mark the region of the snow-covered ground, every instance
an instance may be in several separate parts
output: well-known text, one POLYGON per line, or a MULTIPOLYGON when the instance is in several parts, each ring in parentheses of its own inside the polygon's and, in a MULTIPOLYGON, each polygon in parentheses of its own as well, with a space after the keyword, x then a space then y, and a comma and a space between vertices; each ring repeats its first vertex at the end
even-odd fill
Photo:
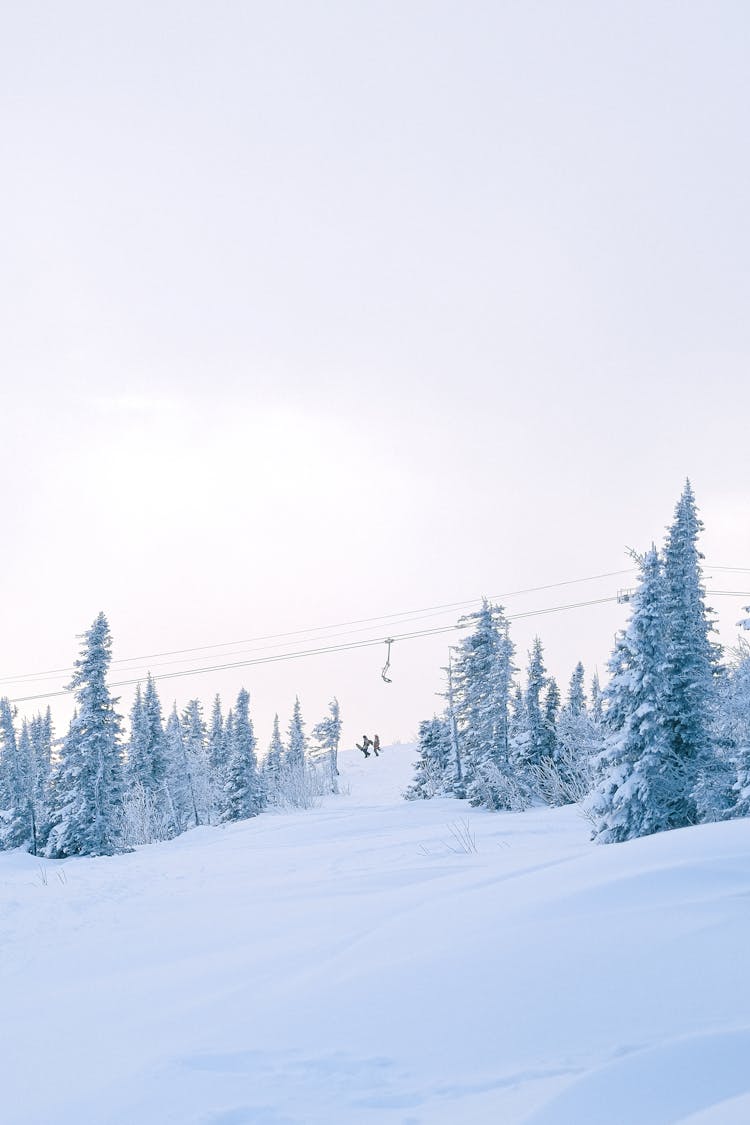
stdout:
POLYGON ((745 1125, 750 1119, 750 820, 710 825, 606 848, 590 845, 586 823, 570 808, 504 815, 479 812, 452 801, 405 803, 399 797, 410 776, 413 748, 393 747, 376 760, 344 753, 344 782, 351 791, 314 811, 264 816, 226 829, 199 829, 173 842, 111 859, 40 861, 19 853, 0 855, 0 1120, 6 1125, 455 1125, 461 1123, 559 1125, 745 1125), (456 851, 450 824, 468 817, 477 852, 456 851))

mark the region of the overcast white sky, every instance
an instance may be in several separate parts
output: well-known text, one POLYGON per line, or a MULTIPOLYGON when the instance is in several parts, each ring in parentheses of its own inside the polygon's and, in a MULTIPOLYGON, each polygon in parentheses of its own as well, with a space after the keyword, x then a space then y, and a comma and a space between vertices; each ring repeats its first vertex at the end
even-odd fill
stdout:
MULTIPOLYGON (((748 480, 750 419, 749 10, 745 2, 531 2, 127 2, 14 4, 0 8, 0 76, 3 152, 0 266, 0 497, 2 501, 0 675, 69 666, 79 634, 101 608, 109 615, 119 658, 357 619, 612 571, 628 565, 623 549, 660 539, 686 474, 692 478, 707 528, 703 548, 714 565, 750 567, 748 480)), ((249 688, 264 743, 274 708, 285 718, 297 691, 310 721, 339 693, 350 738, 363 729, 406 739, 433 708, 449 640, 442 636, 394 646, 392 686, 378 678, 384 652, 372 650, 172 681, 161 686, 165 703, 249 688)), ((516 624, 520 662, 536 630, 543 636, 552 670, 565 680, 577 657, 602 670, 624 607, 604 605, 516 624)), ((613 594, 626 577, 506 600, 509 613, 613 594)), ((727 641, 744 599, 715 598, 727 641)), ((712 589, 750 589, 750 576, 710 571, 712 589)), ((0 685, 11 696, 56 683, 0 685)))

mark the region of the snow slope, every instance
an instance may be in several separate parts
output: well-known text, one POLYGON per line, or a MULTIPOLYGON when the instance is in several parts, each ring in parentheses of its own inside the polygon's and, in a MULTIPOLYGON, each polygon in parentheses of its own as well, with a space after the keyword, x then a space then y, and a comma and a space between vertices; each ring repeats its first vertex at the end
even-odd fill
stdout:
POLYGON ((405 803, 399 797, 409 778, 413 748, 395 747, 366 762, 355 751, 342 755, 348 793, 311 812, 271 815, 224 829, 200 829, 172 842, 111 859, 40 861, 19 853, 0 855, 0 1119, 7 1125, 452 1125, 463 1123, 550 1125, 739 1125, 750 1120, 750 976, 746 968, 750 921, 750 821, 704 826, 612 847, 590 845, 586 823, 570 808, 497 816, 451 801, 405 803), (456 852, 449 824, 468 816, 478 852, 456 852))

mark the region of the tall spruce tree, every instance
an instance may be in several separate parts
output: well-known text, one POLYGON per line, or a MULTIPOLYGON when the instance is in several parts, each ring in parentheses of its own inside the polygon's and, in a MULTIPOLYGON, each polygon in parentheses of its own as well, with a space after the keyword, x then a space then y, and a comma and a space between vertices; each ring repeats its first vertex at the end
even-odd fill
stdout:
POLYGON ((591 714, 593 719, 598 723, 603 722, 603 707, 602 692, 598 672, 595 672, 591 682, 591 714))
POLYGON ((546 690, 544 694, 543 711, 543 756, 553 760, 557 758, 558 744, 557 727, 561 701, 560 692, 555 677, 548 677, 546 690))
POLYGON ((569 685, 566 706, 570 715, 575 717, 580 715, 586 711, 586 699, 584 683, 585 673, 583 664, 579 661, 572 674, 569 685))
POLYGON ((307 751, 307 738, 305 732, 305 725, 303 720, 299 698, 295 696, 295 701, 288 729, 285 763, 287 767, 293 770, 305 769, 307 751))
POLYGON ((423 721, 419 728, 419 755, 417 759, 413 781, 404 794, 406 800, 428 799, 445 794, 452 778, 451 764, 452 754, 451 736, 448 719, 444 716, 435 716, 431 719, 423 721))
POLYGON ((181 720, 186 761, 195 800, 197 824, 210 822, 212 801, 209 775, 210 771, 207 744, 208 734, 203 716, 202 707, 199 700, 193 699, 188 702, 183 712, 181 720))
POLYGON ((79 855, 109 855, 120 849, 119 822, 122 809, 123 788, 120 740, 121 722, 107 684, 107 676, 111 660, 111 636, 106 616, 101 612, 83 638, 83 643, 70 686, 77 700, 77 711, 63 744, 52 790, 51 827, 47 844, 47 854, 56 857, 79 855))
POLYGON ((462 773, 461 790, 473 804, 497 809, 517 807, 521 797, 514 777, 510 759, 509 709, 515 668, 513 664, 514 648, 509 636, 508 625, 502 606, 494 606, 485 599, 479 611, 464 618, 462 624, 472 629, 457 647, 456 659, 452 666, 453 715, 455 719, 462 773))
POLYGON ((711 731, 714 674, 718 665, 717 650, 710 640, 711 623, 706 607, 700 568, 701 555, 696 544, 703 525, 699 518, 691 485, 688 480, 677 506, 666 544, 664 570, 664 606, 666 633, 663 711, 664 725, 670 753, 677 767, 676 788, 673 813, 675 825, 690 825, 699 819, 695 789, 700 770, 710 768, 710 759, 714 752, 711 731))
POLYGON ((548 754, 550 739, 544 711, 544 691, 548 681, 544 660, 543 646, 540 637, 535 637, 529 657, 523 713, 525 721, 525 731, 523 737, 519 738, 517 747, 518 763, 521 775, 530 775, 534 768, 539 766, 548 754))
POLYGON ((640 584, 632 600, 632 612, 627 628, 618 638, 610 664, 611 679, 606 691, 606 724, 605 745, 598 762, 598 784, 590 803, 595 838, 601 842, 618 842, 679 826, 683 821, 684 786, 679 762, 671 745, 664 717, 665 669, 667 664, 666 593, 661 561, 653 546, 642 561, 640 584))
POLYGON ((340 715, 340 708, 338 700, 334 697, 329 706, 328 715, 313 728, 313 735, 323 750, 327 752, 331 787, 332 793, 338 793, 337 779, 339 774, 337 758, 341 735, 342 722, 340 715))
POLYGON ((217 693, 213 703, 207 743, 210 785, 209 785, 211 804, 211 823, 217 822, 220 817, 224 801, 224 794, 226 782, 226 756, 227 744, 225 735, 224 722, 220 697, 217 693))
POLYGON ((21 737, 17 737, 15 726, 15 712, 7 697, 0 700, 0 848, 28 847, 32 834, 28 802, 30 778, 30 748, 27 725, 22 726, 21 737))
POLYGON ((223 815, 224 821, 233 821, 258 815, 263 806, 263 794, 257 767, 256 741, 249 713, 249 694, 243 687, 238 695, 234 711, 232 741, 228 759, 226 785, 226 799, 223 815))
POLYGON ((17 764, 17 749, 13 710, 8 698, 4 697, 0 699, 0 810, 7 810, 11 804, 15 790, 15 775, 17 764))
POLYGON ((167 776, 167 752, 161 705, 154 680, 149 673, 146 683, 145 691, 141 693, 140 683, 137 687, 130 718, 131 726, 128 748, 128 778, 131 786, 140 786, 153 798, 165 801, 165 784, 167 776))
POLYGON ((285 750, 280 731, 279 717, 277 712, 274 717, 271 739, 263 765, 264 787, 269 799, 272 803, 276 801, 278 795, 279 781, 285 750))
POLYGON ((165 731, 165 753, 167 772, 165 791, 168 797, 170 810, 175 832, 180 833, 199 825, 200 821, 197 798, 191 773, 182 725, 175 702, 167 720, 165 731))

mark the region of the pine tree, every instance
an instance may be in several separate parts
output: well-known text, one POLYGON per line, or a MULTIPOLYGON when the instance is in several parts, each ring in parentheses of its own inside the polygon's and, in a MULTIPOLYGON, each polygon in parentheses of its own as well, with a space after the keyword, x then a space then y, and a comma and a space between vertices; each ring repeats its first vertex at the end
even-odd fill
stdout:
POLYGON ((603 709, 602 694, 598 672, 595 672, 591 683, 591 715, 595 722, 600 723, 603 721, 603 709))
POLYGON ((699 808, 705 819, 717 820, 732 816, 750 817, 750 644, 743 637, 732 654, 733 658, 724 674, 719 680, 714 719, 714 739, 717 747, 714 770, 708 778, 701 776, 702 792, 699 782, 699 808))
POLYGON ((51 829, 47 845, 47 854, 57 857, 76 855, 107 855, 119 850, 118 826, 122 810, 123 790, 120 739, 121 721, 115 710, 116 700, 111 697, 106 681, 111 659, 111 636, 106 616, 101 612, 85 635, 70 687, 76 698, 78 707, 63 746, 52 792, 51 829))
POLYGON ((31 765, 32 772, 29 799, 32 805, 31 814, 33 819, 32 828, 32 854, 40 855, 46 845, 49 827, 48 790, 50 781, 53 734, 51 711, 48 706, 45 715, 39 714, 33 717, 29 723, 29 730, 31 765))
POLYGON ((167 772, 165 791, 168 797, 175 832, 180 833, 200 823, 197 800, 184 739, 183 726, 174 703, 166 724, 165 733, 165 753, 167 772))
POLYGON ((313 735, 328 756, 328 763, 330 775, 331 792, 338 793, 337 779, 339 775, 337 757, 341 734, 341 723, 339 701, 335 698, 330 702, 328 715, 316 725, 313 731, 313 735))
POLYGON ((224 801, 224 793, 226 782, 226 751, 227 747, 220 696, 217 694, 214 699, 208 736, 207 748, 209 771, 209 788, 211 804, 211 822, 215 823, 219 820, 224 801))
MULTIPOLYGON (((557 803, 569 803, 580 800, 587 795, 593 783, 594 760, 602 750, 601 723, 587 707, 584 686, 584 667, 579 661, 571 677, 565 706, 561 709, 557 723, 557 749, 555 763, 561 783, 557 803)), ((598 679, 595 675, 595 689, 592 685, 592 700, 597 699, 598 679)), ((598 700, 597 707, 601 717, 601 704, 598 700)))
POLYGON ((8 698, 0 698, 0 810, 9 810, 15 801, 18 784, 16 776, 17 766, 17 748, 13 709, 8 698))
POLYGON ((705 605, 705 594, 700 571, 701 556, 696 543, 703 526, 698 516, 691 485, 688 480, 676 510, 666 543, 664 573, 666 628, 664 714, 664 726, 671 756, 678 767, 673 813, 674 826, 694 824, 698 818, 695 793, 696 781, 701 769, 709 768, 714 751, 711 734, 711 721, 714 674, 718 664, 716 648, 710 640, 711 623, 705 605))
POLYGON ((553 760, 557 757, 558 744, 557 733, 558 716, 561 701, 560 692, 556 680, 552 677, 548 677, 543 706, 543 756, 553 760))
POLYGON ((447 718, 434 716, 432 719, 423 721, 419 728, 419 756, 416 763, 414 779, 404 795, 407 800, 428 799, 445 794, 451 779, 451 763, 452 751, 450 730, 447 718))
POLYGON ((0 794, 0 848, 28 847, 33 836, 29 805, 30 765, 30 747, 27 724, 23 725, 20 738, 16 736, 15 723, 15 713, 8 699, 4 698, 0 700, 0 767, 2 778, 0 794))
MULTIPOLYGON (((568 713, 575 718, 585 712, 586 708, 586 700, 584 684, 585 672, 583 664, 579 661, 575 668, 570 680, 566 705, 568 713)), ((598 677, 595 677, 595 678, 598 685, 598 677)))
POLYGON ((293 770, 304 769, 306 764, 307 748, 307 739, 305 734, 300 702, 296 696, 292 715, 288 729, 287 743, 285 759, 285 765, 293 770))
POLYGON ((598 763, 599 783, 589 806, 595 826, 594 836, 601 842, 618 842, 678 826, 682 822, 683 784, 664 720, 664 700, 667 647, 665 606, 666 596, 664 576, 656 549, 652 548, 643 558, 640 585, 632 601, 632 614, 625 632, 619 636, 610 665, 611 679, 606 691, 606 741, 598 763))
POLYGON ((278 714, 274 714, 272 734, 267 754, 263 766, 264 785, 270 801, 275 802, 278 795, 279 780, 285 751, 280 732, 279 719, 278 714))
POLYGON ((148 730, 140 682, 136 687, 134 699, 130 713, 130 732, 127 747, 127 768, 126 772, 129 785, 133 787, 140 783, 142 775, 150 773, 148 758, 148 730))
POLYGON ((549 733, 545 720, 543 695, 548 679, 544 663, 543 648, 540 638, 536 637, 529 655, 526 690, 524 697, 524 712, 526 727, 526 736, 519 747, 520 753, 519 765, 522 773, 530 772, 541 763, 549 748, 549 733))
POLYGON ((252 722, 249 715, 249 694, 243 687, 237 698, 233 719, 232 742, 228 761, 226 787, 226 802, 223 814, 224 821, 233 821, 258 815, 263 805, 263 795, 257 768, 256 743, 252 722))
POLYGON ((163 800, 167 775, 167 754, 161 704, 153 678, 149 673, 143 695, 138 684, 131 714, 131 734, 128 746, 128 773, 131 786, 140 785, 146 792, 163 800))
POLYGON ((518 807, 524 801, 514 778, 510 758, 509 729, 509 711, 514 669, 513 661, 514 649, 509 637, 508 626, 502 607, 492 605, 485 599, 479 611, 463 619, 463 624, 472 626, 472 631, 459 644, 452 676, 453 714, 455 719, 462 774, 460 789, 473 804, 497 809, 518 807))
POLYGON ((189 701, 183 712, 182 718, 183 742, 188 770, 195 799, 197 824, 210 822, 211 804, 211 796, 209 778, 209 763, 207 745, 207 731, 203 716, 201 704, 196 698, 189 701))

